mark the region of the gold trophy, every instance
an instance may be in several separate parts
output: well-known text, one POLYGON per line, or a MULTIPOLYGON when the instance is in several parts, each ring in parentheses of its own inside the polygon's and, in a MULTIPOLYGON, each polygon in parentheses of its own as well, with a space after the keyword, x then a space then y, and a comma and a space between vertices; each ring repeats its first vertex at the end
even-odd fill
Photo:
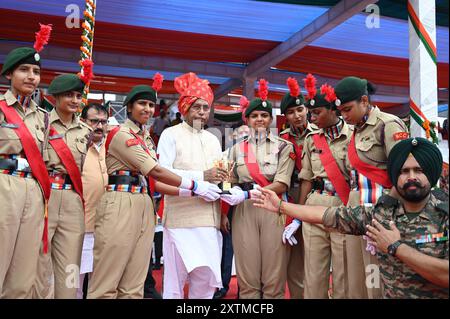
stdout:
POLYGON ((231 175, 231 174, 234 168, 234 162, 225 157, 220 160, 218 160, 214 161, 214 167, 219 168, 227 172, 227 178, 218 185, 218 187, 222 189, 222 194, 230 194, 229 190, 232 188, 231 181, 230 183, 231 175))

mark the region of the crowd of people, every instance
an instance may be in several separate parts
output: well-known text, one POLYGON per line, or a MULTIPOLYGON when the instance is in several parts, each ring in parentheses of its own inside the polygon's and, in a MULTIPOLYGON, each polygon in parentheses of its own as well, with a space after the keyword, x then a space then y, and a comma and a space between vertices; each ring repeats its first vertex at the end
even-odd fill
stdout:
POLYGON ((90 103, 78 115, 86 80, 81 74, 61 74, 51 81, 48 91, 55 99, 54 109, 49 112, 39 107, 30 97, 40 84, 41 59, 37 48, 20 47, 7 54, 1 73, 10 81, 10 89, 0 97, 0 201, 3 205, 0 215, 0 298, 81 298, 83 282, 87 282, 87 298, 144 298, 144 284, 152 279, 149 266, 157 222, 154 193, 164 194, 164 206, 162 210, 164 273, 162 297, 166 299, 183 299, 188 284, 187 298, 210 299, 223 289, 223 268, 230 269, 229 246, 234 250, 239 299, 285 298, 287 282, 290 298, 448 298, 448 195, 433 189, 439 179, 442 167, 442 154, 434 144, 423 138, 411 138, 404 123, 395 116, 382 111, 369 100, 375 89, 367 80, 352 76, 342 78, 334 88, 326 84, 319 85, 310 73, 304 80, 305 96, 294 78, 286 79, 289 90, 281 101, 281 110, 289 127, 278 135, 270 130, 273 119, 273 105, 268 99, 268 82, 260 79, 258 96, 250 101, 243 97, 240 102, 246 129, 237 130, 232 147, 223 150, 218 138, 205 129, 215 97, 208 81, 190 72, 175 78, 174 85, 179 95, 177 124, 171 126, 162 111, 152 130, 159 140, 156 145, 146 124, 154 114, 162 79, 155 77, 152 86, 144 84, 133 87, 122 103, 127 111, 127 120, 107 133, 108 111, 102 104, 90 103), (330 272, 332 276, 332 290, 330 295, 330 272))

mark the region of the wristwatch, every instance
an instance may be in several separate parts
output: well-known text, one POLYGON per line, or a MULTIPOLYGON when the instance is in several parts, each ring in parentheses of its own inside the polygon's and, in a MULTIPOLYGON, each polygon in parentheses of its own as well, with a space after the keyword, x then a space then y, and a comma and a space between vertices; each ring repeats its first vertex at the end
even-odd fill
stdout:
POLYGON ((388 246, 388 248, 387 249, 389 254, 394 257, 396 256, 396 252, 398 248, 403 242, 401 240, 397 240, 397 241, 388 246))

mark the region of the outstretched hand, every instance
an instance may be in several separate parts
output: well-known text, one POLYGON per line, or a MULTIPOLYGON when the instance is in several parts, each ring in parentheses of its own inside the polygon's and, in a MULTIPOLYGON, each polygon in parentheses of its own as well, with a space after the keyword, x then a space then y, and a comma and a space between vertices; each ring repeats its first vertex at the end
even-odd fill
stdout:
POLYGON ((253 198, 253 194, 251 199, 254 203, 252 204, 256 207, 262 208, 273 212, 277 212, 279 211, 280 201, 279 197, 277 195, 274 191, 262 188, 258 186, 257 185, 257 190, 260 191, 260 194, 256 194, 253 198))

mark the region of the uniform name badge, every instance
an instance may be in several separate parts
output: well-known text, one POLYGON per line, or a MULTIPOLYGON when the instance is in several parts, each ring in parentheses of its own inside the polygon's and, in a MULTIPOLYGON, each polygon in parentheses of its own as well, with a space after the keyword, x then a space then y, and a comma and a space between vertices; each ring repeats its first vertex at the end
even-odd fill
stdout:
POLYGON ((232 187, 232 185, 230 181, 231 179, 231 172, 233 171, 234 167, 234 162, 228 159, 228 158, 224 158, 220 160, 216 160, 214 163, 214 167, 219 168, 226 171, 227 173, 227 178, 218 185, 218 187, 222 190, 222 194, 230 194, 230 192, 229 192, 232 187))

